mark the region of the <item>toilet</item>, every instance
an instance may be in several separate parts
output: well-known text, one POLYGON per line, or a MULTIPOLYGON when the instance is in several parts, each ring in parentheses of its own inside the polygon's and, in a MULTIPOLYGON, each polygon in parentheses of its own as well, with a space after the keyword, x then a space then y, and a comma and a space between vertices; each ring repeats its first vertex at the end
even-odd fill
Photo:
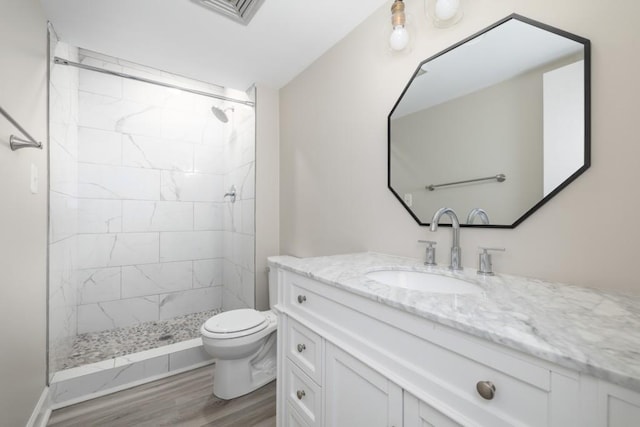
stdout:
MULTIPOLYGON (((216 360, 216 365, 213 383, 213 394, 222 399, 232 399, 249 393, 276 379, 276 342, 277 316, 272 310, 266 311, 259 311, 252 309, 236 309, 217 314, 210 318, 201 326, 200 330, 205 351, 216 360)), ((276 282, 269 277, 269 300, 271 309, 276 303, 276 282)))

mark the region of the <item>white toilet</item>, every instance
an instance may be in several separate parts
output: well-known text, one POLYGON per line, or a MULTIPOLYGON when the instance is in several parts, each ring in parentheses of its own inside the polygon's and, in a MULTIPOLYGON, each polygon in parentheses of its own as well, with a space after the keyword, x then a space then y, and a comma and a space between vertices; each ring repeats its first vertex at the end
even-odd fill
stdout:
MULTIPOLYGON (((249 393, 276 379, 276 341, 277 315, 271 310, 262 312, 252 309, 237 309, 221 313, 210 318, 202 326, 200 330, 205 351, 216 359, 216 366, 214 375, 213 388, 214 395, 223 399, 232 399, 249 393)), ((270 308, 277 302, 275 280, 269 280, 269 296, 270 308)))

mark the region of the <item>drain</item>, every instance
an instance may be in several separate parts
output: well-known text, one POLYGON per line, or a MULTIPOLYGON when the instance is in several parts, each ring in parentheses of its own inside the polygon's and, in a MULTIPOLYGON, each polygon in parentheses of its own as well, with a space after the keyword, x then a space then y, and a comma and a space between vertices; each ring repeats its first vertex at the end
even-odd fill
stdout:
POLYGON ((163 335, 158 338, 159 341, 164 341, 169 340, 173 338, 173 335, 171 334, 165 334, 167 335, 163 335))

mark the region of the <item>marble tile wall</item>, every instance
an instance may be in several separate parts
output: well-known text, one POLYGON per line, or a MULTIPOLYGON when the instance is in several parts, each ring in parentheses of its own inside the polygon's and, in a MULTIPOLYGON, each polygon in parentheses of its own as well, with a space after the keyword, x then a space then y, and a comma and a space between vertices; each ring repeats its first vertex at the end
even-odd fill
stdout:
MULTIPOLYGON (((78 155, 78 227, 77 246, 78 290, 77 333, 90 332, 126 326, 150 320, 161 320, 190 313, 221 308, 226 297, 231 302, 230 307, 253 307, 254 269, 254 128, 255 116, 252 108, 237 107, 231 120, 224 125, 211 112, 211 105, 221 105, 218 100, 81 69, 79 78, 78 155), (233 204, 223 196, 231 182, 239 189, 238 201, 233 204), (237 220, 225 221, 225 211, 238 216, 237 220)), ((137 75, 154 72, 148 69, 89 55, 80 57, 81 62, 137 75)), ((150 77, 168 79, 162 72, 150 77)))
MULTIPOLYGON (((49 265, 49 357, 50 373, 57 371, 61 362, 67 357, 77 331, 77 296, 75 271, 77 267, 77 239, 78 195, 77 191, 78 151, 78 96, 79 78, 77 69, 52 65, 50 81, 50 117, 49 128, 50 138, 49 151, 51 167, 50 172, 49 265)), ((78 60, 78 50, 62 42, 57 41, 53 33, 51 39, 51 51, 53 55, 78 60)))
MULTIPOLYGON (((51 338, 60 341, 81 333, 99 331, 214 309, 254 307, 255 115, 253 108, 226 104, 221 101, 180 91, 70 67, 54 66, 52 70, 51 171, 51 320, 51 338), (224 108, 235 107, 228 123, 222 124, 211 112, 212 105, 224 108), (233 203, 222 197, 232 183, 238 190, 237 202, 233 203)), ((221 88, 200 86, 194 82, 97 54, 60 45, 68 49, 55 54, 87 64, 164 81, 178 80, 179 85, 210 91, 221 88)), ((238 97, 238 92, 225 94, 238 97)))
POLYGON ((255 115, 253 109, 245 106, 235 106, 231 119, 234 124, 232 131, 225 135, 226 143, 224 147, 224 187, 227 192, 231 185, 235 186, 237 193, 236 203, 226 203, 223 217, 224 229, 223 310, 255 306, 255 115))

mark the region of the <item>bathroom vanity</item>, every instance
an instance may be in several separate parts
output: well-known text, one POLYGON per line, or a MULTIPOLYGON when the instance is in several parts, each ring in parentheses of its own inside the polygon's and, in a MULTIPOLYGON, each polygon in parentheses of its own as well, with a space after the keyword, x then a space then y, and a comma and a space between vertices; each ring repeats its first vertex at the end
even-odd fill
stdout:
POLYGON ((599 426, 626 427, 640 424, 640 299, 589 289, 505 275, 485 277, 470 269, 454 273, 443 267, 425 267, 421 261, 372 253, 312 258, 270 257, 271 278, 278 282, 278 426, 504 426, 599 426), (400 283, 396 286, 372 279, 371 271, 417 271, 427 279, 446 276, 472 285, 481 292, 449 293, 444 289, 426 292, 400 283))

